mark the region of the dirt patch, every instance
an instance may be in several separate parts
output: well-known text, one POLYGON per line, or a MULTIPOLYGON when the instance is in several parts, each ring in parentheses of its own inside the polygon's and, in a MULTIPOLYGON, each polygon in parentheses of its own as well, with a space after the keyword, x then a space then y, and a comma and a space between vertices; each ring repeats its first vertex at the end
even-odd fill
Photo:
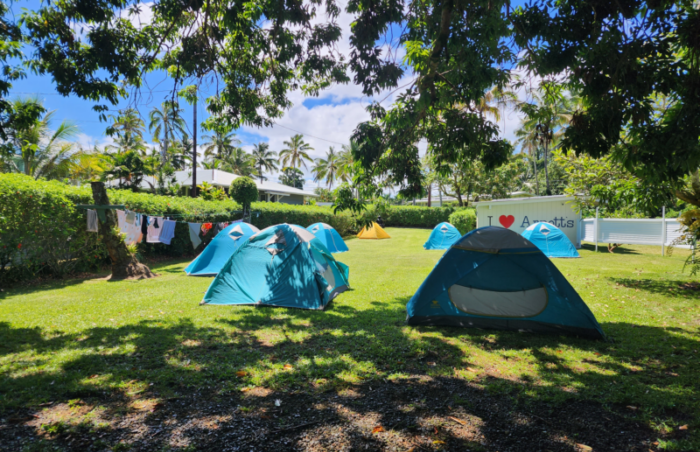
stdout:
POLYGON ((347 451, 354 450, 413 451, 428 450, 516 452, 525 450, 572 451, 580 444, 591 447, 593 451, 655 451, 660 434, 633 420, 634 411, 624 407, 608 408, 589 402, 572 402, 558 407, 520 398, 516 395, 492 395, 480 385, 450 378, 415 378, 354 386, 338 392, 277 392, 264 388, 252 388, 244 392, 195 392, 166 400, 151 393, 138 400, 93 400, 56 404, 29 412, 7 414, 0 423, 0 450, 15 451, 36 446, 38 451, 57 446, 67 451, 112 450, 145 451, 171 449, 234 451, 266 450, 277 451, 347 451))

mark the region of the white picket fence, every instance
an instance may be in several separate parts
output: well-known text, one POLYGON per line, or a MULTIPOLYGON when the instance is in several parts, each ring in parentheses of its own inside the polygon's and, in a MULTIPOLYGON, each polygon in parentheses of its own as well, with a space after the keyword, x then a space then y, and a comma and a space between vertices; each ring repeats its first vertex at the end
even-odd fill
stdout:
MULTIPOLYGON (((676 219, 657 218, 653 219, 616 219, 588 218, 581 220, 579 227, 580 240, 595 243, 606 243, 652 245, 662 246, 662 255, 665 251, 665 247, 671 245, 682 233, 682 227, 676 219)), ((679 248, 691 248, 691 244, 673 245, 679 248)))

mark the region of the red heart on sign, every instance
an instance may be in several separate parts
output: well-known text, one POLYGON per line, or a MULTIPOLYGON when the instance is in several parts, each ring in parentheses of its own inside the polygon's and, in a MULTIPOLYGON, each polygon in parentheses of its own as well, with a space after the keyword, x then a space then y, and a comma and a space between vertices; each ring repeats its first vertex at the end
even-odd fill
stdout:
POLYGON ((515 219, 513 215, 502 215, 499 217, 499 221, 504 228, 508 228, 514 223, 515 219))

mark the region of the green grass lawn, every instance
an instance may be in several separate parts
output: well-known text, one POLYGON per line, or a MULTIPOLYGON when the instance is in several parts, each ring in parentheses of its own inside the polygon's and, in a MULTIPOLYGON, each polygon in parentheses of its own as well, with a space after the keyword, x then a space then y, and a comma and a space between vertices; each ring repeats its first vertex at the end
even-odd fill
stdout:
POLYGON ((212 279, 184 276, 185 261, 151 266, 160 276, 154 280, 111 282, 99 279, 72 280, 0 291, 0 416, 49 402, 65 402, 94 397, 121 397, 124 401, 162 400, 199 389, 224 394, 262 388, 277 391, 340 391, 369 382, 399 381, 415 374, 462 379, 523 406, 544 401, 555 404, 586 400, 621 410, 659 432, 659 449, 700 450, 700 291, 683 286, 694 279, 682 272, 685 253, 677 249, 671 257, 661 257, 659 247, 625 246, 610 255, 603 246, 597 254, 587 245, 581 252, 582 259, 559 259, 554 262, 586 301, 611 341, 592 341, 568 337, 441 327, 410 327, 405 324, 405 305, 443 253, 421 249, 429 230, 386 228, 393 239, 380 241, 348 239, 349 252, 335 256, 350 267, 351 290, 340 295, 325 312, 267 308, 204 306, 198 304, 212 279))

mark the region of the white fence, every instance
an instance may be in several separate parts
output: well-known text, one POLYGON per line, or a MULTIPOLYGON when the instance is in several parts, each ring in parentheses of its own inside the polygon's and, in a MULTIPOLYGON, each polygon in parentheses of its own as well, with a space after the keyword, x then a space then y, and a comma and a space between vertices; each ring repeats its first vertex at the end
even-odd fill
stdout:
MULTIPOLYGON (((655 219, 615 219, 589 218, 581 220, 579 230, 580 240, 595 243, 606 243, 652 245, 662 246, 662 255, 665 247, 671 245, 682 233, 682 227, 676 219, 659 218, 655 219)), ((691 248, 689 244, 673 246, 680 248, 691 248)))

